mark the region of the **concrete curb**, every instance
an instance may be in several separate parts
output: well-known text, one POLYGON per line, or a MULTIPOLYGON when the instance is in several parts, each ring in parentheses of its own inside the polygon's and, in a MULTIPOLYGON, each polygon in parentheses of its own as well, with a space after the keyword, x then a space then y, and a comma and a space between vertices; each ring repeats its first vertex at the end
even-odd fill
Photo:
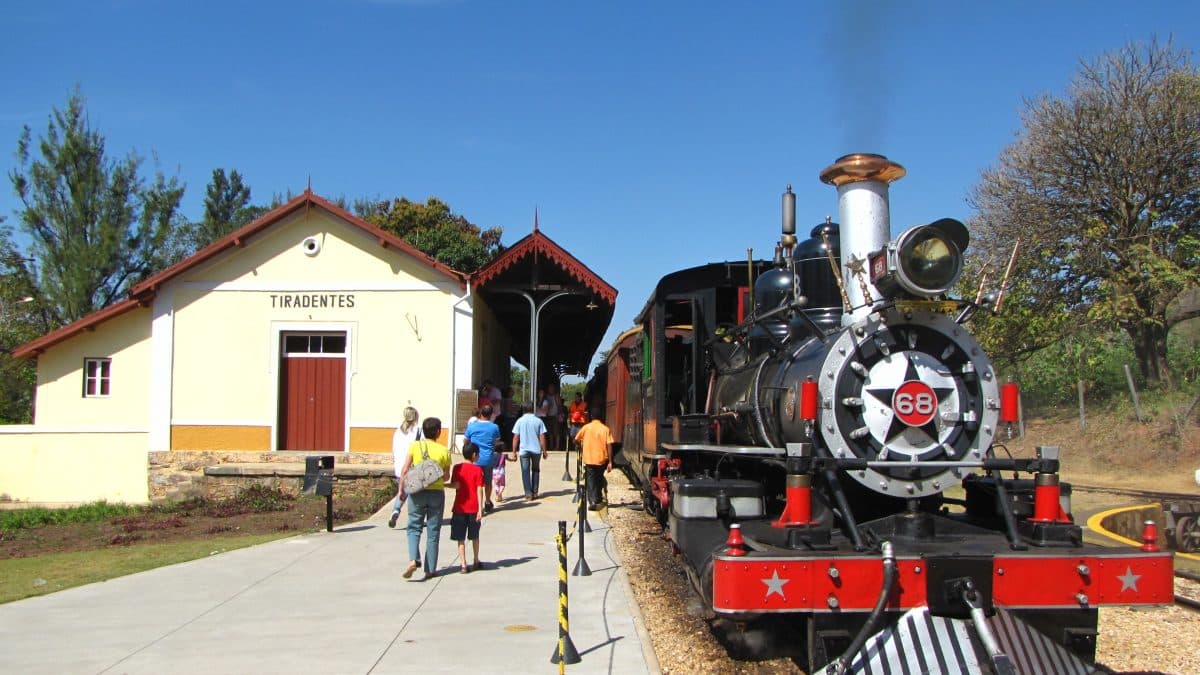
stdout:
POLYGON ((652 641, 646 626, 645 618, 638 604, 627 573, 616 546, 610 546, 611 539, 606 531, 604 549, 617 565, 617 574, 620 581, 625 587, 628 604, 633 620, 634 625, 642 645, 642 649, 647 667, 653 675, 662 675, 661 667, 657 658, 652 641))
MULTIPOLYGON (((1090 517, 1087 522, 1087 527, 1094 532, 1106 538, 1127 546, 1140 547, 1141 543, 1124 537, 1109 530, 1102 525, 1103 520, 1112 515, 1129 511, 1142 509, 1160 505, 1156 503, 1152 503, 1111 509, 1097 513, 1090 517)), ((1200 561, 1200 556, 1192 554, 1175 551, 1175 556, 1200 561)))

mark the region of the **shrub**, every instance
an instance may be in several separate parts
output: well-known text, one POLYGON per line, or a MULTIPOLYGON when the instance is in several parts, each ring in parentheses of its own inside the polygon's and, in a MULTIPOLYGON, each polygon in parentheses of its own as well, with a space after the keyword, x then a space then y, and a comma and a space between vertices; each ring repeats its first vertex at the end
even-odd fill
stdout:
POLYGON ((104 500, 75 507, 60 509, 48 509, 40 507, 4 511, 0 512, 0 530, 10 531, 64 523, 87 523, 104 521, 113 518, 140 513, 144 508, 122 503, 109 503, 104 500))
POLYGON ((294 497, 276 488, 271 488, 258 484, 253 484, 239 491, 232 501, 246 507, 253 512, 262 512, 285 511, 290 508, 289 502, 294 501, 294 497))

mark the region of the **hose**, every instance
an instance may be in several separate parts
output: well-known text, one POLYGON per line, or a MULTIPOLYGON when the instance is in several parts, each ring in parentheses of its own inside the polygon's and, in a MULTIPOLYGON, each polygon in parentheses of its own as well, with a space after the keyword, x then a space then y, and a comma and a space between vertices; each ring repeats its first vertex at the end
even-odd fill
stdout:
POLYGON ((898 576, 898 570, 891 542, 886 541, 881 544, 883 560, 884 579, 880 594, 875 605, 867 619, 843 654, 834 662, 828 666, 827 671, 830 675, 839 675, 848 671, 854 656, 861 650, 867 639, 875 630, 891 595, 898 576))

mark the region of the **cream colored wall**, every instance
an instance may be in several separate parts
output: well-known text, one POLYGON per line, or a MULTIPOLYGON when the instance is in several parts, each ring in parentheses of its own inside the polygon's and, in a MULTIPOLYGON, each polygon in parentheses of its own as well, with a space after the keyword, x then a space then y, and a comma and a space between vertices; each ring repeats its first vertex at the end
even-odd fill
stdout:
POLYGON ((175 337, 172 423, 178 425, 276 425, 278 392, 278 335, 281 330, 345 330, 348 334, 348 427, 395 427, 404 406, 415 405, 422 415, 449 418, 451 342, 449 315, 453 295, 465 292, 455 282, 401 252, 384 247, 357 228, 315 208, 279 224, 218 263, 189 273, 175 287, 175 337), (320 308, 283 307, 283 297, 299 295, 335 296, 335 306, 320 308), (317 256, 307 256, 299 245, 309 236, 322 242, 317 256))
POLYGON ((484 379, 490 379, 502 387, 507 380, 510 372, 511 338, 494 313, 479 297, 475 295, 474 304, 474 364, 472 380, 474 388, 478 388, 484 379))
POLYGON ((420 261, 394 249, 384 247, 364 231, 317 207, 292 215, 263 232, 247 240, 244 249, 227 252, 218 261, 189 271, 183 278, 188 281, 222 281, 250 283, 284 280, 302 281, 309 285, 332 284, 339 285, 350 280, 358 282, 403 282, 407 281, 446 282, 449 278, 420 261), (321 251, 315 256, 306 256, 300 246, 307 237, 315 237, 321 244, 321 251))
POLYGON ((150 311, 139 307, 105 322, 92 331, 87 331, 51 347, 37 358, 38 385, 36 394, 35 423, 39 426, 87 425, 143 428, 147 425, 150 340, 150 311), (89 357, 111 357, 111 393, 109 397, 83 398, 83 360, 89 357))
POLYGON ((47 505, 70 505, 102 500, 130 503, 145 503, 149 502, 147 449, 148 433, 107 433, 94 430, 75 433, 46 432, 30 433, 34 426, 0 428, 0 452, 4 465, 0 473, 0 499, 47 505))

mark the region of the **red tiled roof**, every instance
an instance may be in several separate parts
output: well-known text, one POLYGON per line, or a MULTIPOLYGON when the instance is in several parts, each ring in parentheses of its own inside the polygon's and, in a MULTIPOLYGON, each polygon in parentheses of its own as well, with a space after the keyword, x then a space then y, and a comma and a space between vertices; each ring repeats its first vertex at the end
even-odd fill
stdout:
POLYGON ((392 247, 405 253, 456 281, 464 288, 469 275, 446 266, 394 235, 307 190, 300 195, 200 250, 188 258, 157 273, 131 288, 131 298, 108 306, 12 350, 11 355, 16 358, 26 358, 38 355, 47 348, 86 330, 92 330, 98 324, 140 306, 148 306, 159 288, 166 282, 231 248, 243 246, 246 240, 302 208, 318 207, 368 233, 383 247, 392 247))
POLYGON ((519 241, 490 263, 473 274, 471 278, 475 287, 482 287, 494 279, 526 257, 538 254, 544 255, 609 304, 615 305, 617 291, 581 262, 536 228, 532 233, 519 241))

